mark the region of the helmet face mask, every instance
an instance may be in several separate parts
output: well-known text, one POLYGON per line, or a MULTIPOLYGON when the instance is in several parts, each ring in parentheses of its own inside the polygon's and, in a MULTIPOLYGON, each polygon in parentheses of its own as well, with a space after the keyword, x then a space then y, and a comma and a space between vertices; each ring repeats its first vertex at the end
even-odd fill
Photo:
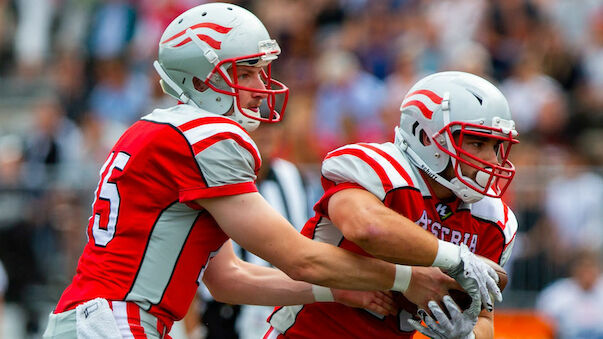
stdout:
POLYGON ((486 80, 472 74, 461 72, 439 72, 423 78, 412 87, 402 103, 400 124, 396 131, 395 143, 402 151, 407 153, 411 161, 433 179, 450 190, 464 201, 470 203, 478 201, 485 196, 498 198, 503 195, 514 176, 515 168, 508 158, 511 146, 519 141, 515 139, 517 135, 506 99, 496 87, 486 80), (473 152, 463 148, 463 142, 469 139, 484 140, 490 146, 499 148, 487 159, 483 159, 473 152))
POLYGON ((158 58, 154 65, 161 77, 162 87, 166 93, 184 103, 193 105, 210 112, 228 116, 250 131, 256 128, 260 121, 269 122, 277 122, 282 119, 288 98, 288 88, 283 84, 271 78, 271 62, 277 59, 281 51, 276 41, 271 39, 263 24, 254 14, 236 5, 224 3, 207 3, 188 10, 172 21, 165 30, 160 40, 158 58), (237 69, 238 65, 258 67, 262 68, 261 76, 263 84, 253 88, 242 86, 237 77, 237 69), (266 97, 268 112, 261 113, 244 106, 247 104, 241 100, 241 91, 260 93, 266 97), (199 91, 195 78, 201 80, 205 85, 199 91))
POLYGON ((223 60, 212 70, 204 82, 206 85, 216 92, 228 95, 235 97, 234 102, 241 114, 248 118, 270 123, 278 122, 282 120, 282 116, 288 100, 288 89, 285 85, 271 77, 271 63, 261 68, 260 76, 264 85, 264 89, 247 87, 239 84, 237 66, 241 64, 246 65, 258 64, 259 62, 250 63, 249 60, 251 58, 256 60, 266 54, 258 54, 231 59, 223 60), (245 91, 253 93, 259 93, 267 95, 266 101, 268 110, 259 114, 251 114, 247 108, 241 106, 240 91, 245 91), (219 77, 230 90, 227 90, 217 87, 211 79, 219 77), (230 70, 231 76, 224 69, 230 70), (280 95, 282 99, 276 100, 280 95), (239 62, 245 60, 243 64, 239 62))
POLYGON ((456 179, 473 190, 482 195, 498 198, 504 193, 514 177, 515 171, 514 165, 508 159, 510 151, 512 145, 519 142, 513 136, 511 132, 504 136, 500 128, 485 127, 469 123, 457 122, 452 122, 436 134, 433 139, 437 140, 440 135, 445 134, 450 142, 450 148, 445 147, 438 143, 435 143, 438 148, 450 157, 451 163, 456 179), (494 139, 496 143, 496 153, 497 159, 496 163, 482 159, 473 154, 462 147, 464 140, 468 137, 473 137, 485 140, 494 139), (462 170, 462 165, 476 170, 475 180, 468 180, 462 170))

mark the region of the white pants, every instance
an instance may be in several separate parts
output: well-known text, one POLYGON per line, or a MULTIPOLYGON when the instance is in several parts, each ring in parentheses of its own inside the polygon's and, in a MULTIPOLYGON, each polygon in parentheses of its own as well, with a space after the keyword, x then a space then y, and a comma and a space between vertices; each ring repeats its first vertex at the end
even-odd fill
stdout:
MULTIPOLYGON (((159 333, 158 328, 158 321, 156 317, 150 314, 131 303, 120 301, 112 301, 112 312, 121 335, 125 339, 130 339, 139 338, 143 335, 148 339, 159 339, 167 337, 167 333, 159 333), (135 323, 135 319, 139 319, 139 323, 135 323)), ((77 339, 76 316, 76 310, 72 309, 58 314, 50 313, 49 318, 48 325, 43 335, 43 339, 77 339)))

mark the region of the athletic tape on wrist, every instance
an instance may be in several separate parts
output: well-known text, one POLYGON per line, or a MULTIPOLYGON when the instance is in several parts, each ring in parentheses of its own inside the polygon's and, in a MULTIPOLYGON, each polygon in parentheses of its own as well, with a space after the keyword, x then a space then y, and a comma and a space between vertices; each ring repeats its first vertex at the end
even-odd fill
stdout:
POLYGON ((314 296, 315 301, 318 302, 333 302, 334 298, 331 289, 323 286, 316 285, 312 285, 312 292, 314 296))
POLYGON ((438 240, 438 249, 437 254, 432 266, 442 268, 448 270, 456 266, 460 263, 460 247, 456 245, 442 240, 438 240))
POLYGON ((396 265, 396 269, 395 278, 392 290, 401 292, 405 292, 408 288, 411 278, 412 273, 412 269, 410 266, 400 265, 396 265))

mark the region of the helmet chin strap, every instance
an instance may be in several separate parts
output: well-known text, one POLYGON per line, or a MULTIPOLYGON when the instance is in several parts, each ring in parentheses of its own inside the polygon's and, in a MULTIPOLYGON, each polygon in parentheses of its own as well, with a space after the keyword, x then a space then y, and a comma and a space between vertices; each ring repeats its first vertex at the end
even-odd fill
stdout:
MULTIPOLYGON (((482 199, 484 195, 474 190, 460 180, 456 177, 449 181, 431 169, 408 145, 404 140, 398 126, 395 129, 395 145, 403 152, 408 153, 411 162, 422 170, 430 177, 443 186, 449 189, 458 197, 466 203, 474 203, 482 199)), ((484 178, 485 173, 479 170, 476 178, 478 181, 484 183, 488 178, 484 178)), ((482 186, 470 178, 462 175, 462 179, 477 186, 482 186)))
POLYGON ((200 107, 192 100, 190 100, 189 96, 185 94, 183 90, 169 77, 159 62, 156 60, 153 64, 155 69, 160 76, 161 80, 161 86, 167 94, 170 91, 165 91, 165 86, 169 86, 169 88, 173 90, 178 95, 177 99, 186 104, 191 104, 196 107, 200 107))

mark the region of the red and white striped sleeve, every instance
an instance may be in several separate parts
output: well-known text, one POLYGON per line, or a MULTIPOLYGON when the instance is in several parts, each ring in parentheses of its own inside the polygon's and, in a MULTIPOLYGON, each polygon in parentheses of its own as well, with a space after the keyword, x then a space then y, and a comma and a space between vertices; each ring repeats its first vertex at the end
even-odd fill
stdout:
POLYGON ((370 192, 382 200, 391 189, 402 187, 413 186, 413 181, 409 164, 402 161, 385 146, 380 144, 352 144, 337 149, 329 153, 323 162, 322 167, 323 184, 325 191, 342 189, 346 187, 360 187, 370 192))
POLYGON ((261 158, 258 148, 247 132, 239 125, 230 119, 219 116, 211 116, 194 119, 178 126, 192 148, 196 162, 205 180, 207 186, 199 198, 209 198, 218 196, 238 194, 257 191, 255 184, 256 174, 261 164, 261 158))

